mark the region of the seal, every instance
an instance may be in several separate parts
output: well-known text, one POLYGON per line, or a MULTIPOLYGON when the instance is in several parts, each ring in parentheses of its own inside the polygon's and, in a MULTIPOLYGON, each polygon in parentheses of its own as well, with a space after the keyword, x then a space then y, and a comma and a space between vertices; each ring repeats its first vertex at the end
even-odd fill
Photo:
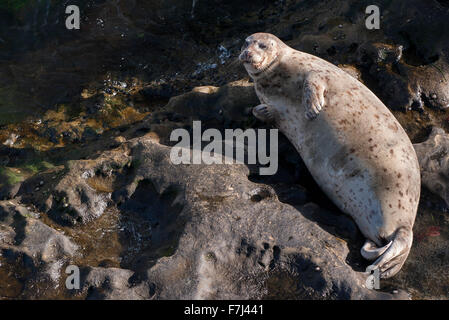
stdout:
POLYGON ((413 239, 413 228, 420 196, 420 171, 416 153, 408 136, 394 116, 375 94, 360 82, 336 66, 320 58, 291 48, 273 35, 265 33, 256 33, 246 39, 239 57, 250 76, 254 80, 256 92, 261 104, 253 108, 253 114, 260 120, 273 123, 290 141, 301 156, 311 174, 324 192, 341 210, 353 218, 366 239, 361 251, 362 256, 379 269, 381 277, 386 278, 393 276, 401 269, 410 251, 413 239))

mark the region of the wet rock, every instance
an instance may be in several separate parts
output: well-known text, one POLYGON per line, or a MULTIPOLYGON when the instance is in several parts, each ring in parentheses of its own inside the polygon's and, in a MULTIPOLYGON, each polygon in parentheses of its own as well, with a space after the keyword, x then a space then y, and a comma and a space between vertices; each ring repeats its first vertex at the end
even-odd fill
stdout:
POLYGON ((11 199, 15 197, 19 190, 21 185, 21 183, 16 183, 12 185, 5 185, 0 188, 0 200, 2 200, 11 199))
POLYGON ((166 99, 170 98, 173 94, 173 88, 168 84, 164 83, 157 86, 150 86, 143 88, 140 92, 145 98, 149 100, 154 99, 166 99))
POLYGON ((396 46, 390 45, 383 43, 377 43, 367 42, 360 46, 357 53, 358 57, 358 63, 361 64, 374 63, 378 64, 383 63, 395 63, 399 62, 402 57, 403 46, 400 45, 396 46))
POLYGON ((85 97, 81 102, 81 108, 85 110, 88 115, 98 115, 101 110, 102 110, 104 103, 104 95, 99 94, 95 94, 91 96, 90 97, 87 93, 83 96, 85 97))
POLYGON ((59 223, 73 225, 77 223, 86 223, 101 216, 104 212, 108 205, 113 188, 114 182, 110 177, 115 173, 120 172, 127 163, 128 159, 125 154, 114 154, 112 158, 104 157, 103 160, 98 162, 86 160, 68 162, 65 169, 66 172, 59 181, 49 179, 54 175, 54 171, 35 176, 23 183, 18 193, 23 203, 35 204, 41 210, 48 213, 52 219, 59 223), (42 190, 35 190, 36 185, 39 185, 42 180, 50 180, 46 186, 48 192, 42 192, 42 190))
POLYGON ((99 137, 99 134, 92 128, 88 126, 87 125, 84 129, 82 136, 82 140, 80 140, 84 142, 87 140, 89 140, 94 139, 99 137))
POLYGON ((58 143, 59 141, 59 136, 57 131, 56 128, 52 127, 49 128, 44 131, 44 136, 50 140, 50 141, 54 143, 58 143))

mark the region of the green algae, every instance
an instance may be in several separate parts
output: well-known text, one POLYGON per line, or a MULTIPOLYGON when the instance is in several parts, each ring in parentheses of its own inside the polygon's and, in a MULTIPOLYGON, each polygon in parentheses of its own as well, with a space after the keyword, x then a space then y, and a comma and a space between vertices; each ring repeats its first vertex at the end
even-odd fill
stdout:
MULTIPOLYGON (((24 175, 11 168, 2 166, 1 168, 0 166, 0 177, 2 177, 2 180, 6 182, 6 184, 11 185, 21 182, 25 179, 24 175)), ((1 186, 3 184, 1 183, 0 183, 1 186)))
POLYGON ((54 165, 47 161, 37 160, 33 160, 18 167, 12 168, 14 167, 0 166, 0 186, 7 185, 13 185, 19 183, 32 176, 38 173, 54 167, 54 165))
POLYGON ((23 168, 35 174, 42 171, 53 168, 55 166, 49 162, 45 161, 37 161, 39 162, 30 163, 26 164, 23 168))

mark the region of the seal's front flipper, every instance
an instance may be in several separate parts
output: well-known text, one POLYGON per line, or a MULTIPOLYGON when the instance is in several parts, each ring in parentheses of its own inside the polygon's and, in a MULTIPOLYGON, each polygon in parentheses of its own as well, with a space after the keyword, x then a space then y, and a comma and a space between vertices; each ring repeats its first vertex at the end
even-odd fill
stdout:
POLYGON ((252 109, 253 115, 258 119, 264 122, 270 123, 275 121, 277 111, 272 107, 266 104, 260 104, 252 109))
POLYGON ((316 73, 312 73, 312 74, 308 76, 304 82, 303 87, 303 104, 306 118, 310 120, 316 118, 324 106, 325 101, 324 98, 324 94, 325 88, 323 84, 323 81, 320 77, 319 79, 316 73))

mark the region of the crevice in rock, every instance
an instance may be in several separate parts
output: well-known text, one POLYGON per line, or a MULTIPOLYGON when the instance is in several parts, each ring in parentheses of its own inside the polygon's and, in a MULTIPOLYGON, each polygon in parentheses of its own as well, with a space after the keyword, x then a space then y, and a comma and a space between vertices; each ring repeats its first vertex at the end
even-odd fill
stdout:
MULTIPOLYGON (((184 205, 176 201, 181 192, 177 186, 171 185, 159 193, 152 181, 148 179, 140 180, 132 195, 119 206, 121 213, 120 219, 121 231, 119 235, 121 242, 123 246, 121 266, 138 272, 149 268, 156 263, 159 258, 164 257, 171 256, 175 253, 178 246, 179 238, 183 231, 186 221, 181 215, 184 205)), ((141 281, 142 275, 136 275, 135 281, 141 281)))

